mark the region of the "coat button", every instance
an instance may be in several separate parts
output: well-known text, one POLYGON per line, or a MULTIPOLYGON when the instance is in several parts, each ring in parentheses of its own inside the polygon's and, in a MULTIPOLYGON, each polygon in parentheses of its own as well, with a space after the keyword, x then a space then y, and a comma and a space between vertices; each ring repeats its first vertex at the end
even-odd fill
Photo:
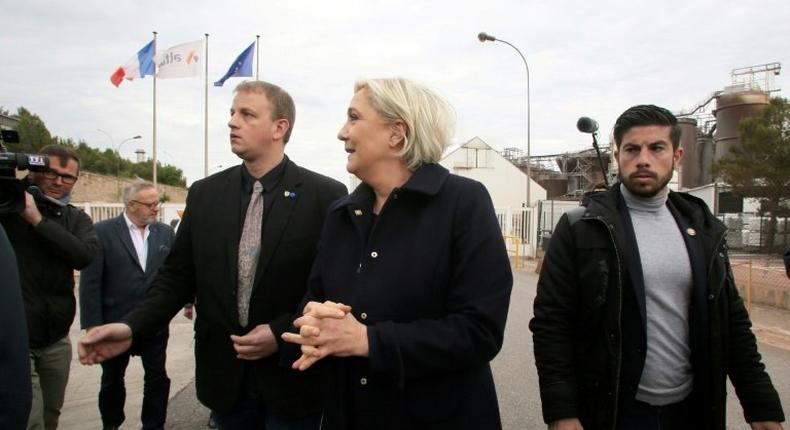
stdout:
POLYGON ((375 259, 376 258, 378 257, 378 253, 376 251, 372 251, 374 252, 371 252, 370 256, 375 259))
POLYGON ((366 378, 361 378, 360 380, 360 384, 364 386, 367 385, 367 381, 368 382, 366 378))
POLYGON ((364 312, 360 314, 360 318, 363 320, 366 320, 368 316, 365 312, 364 312))
POLYGON ((713 300, 715 298, 714 294, 709 294, 708 297, 709 300, 713 300))
POLYGON ((721 252, 718 254, 720 258, 725 258, 725 256, 723 252, 721 252))

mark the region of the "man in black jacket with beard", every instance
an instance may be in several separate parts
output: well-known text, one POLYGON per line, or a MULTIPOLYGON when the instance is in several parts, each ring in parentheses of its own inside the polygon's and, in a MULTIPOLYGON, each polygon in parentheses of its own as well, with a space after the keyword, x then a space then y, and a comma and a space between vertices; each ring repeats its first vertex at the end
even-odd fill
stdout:
POLYGON ((618 118, 613 131, 621 182, 608 191, 589 196, 586 205, 563 216, 557 226, 543 264, 531 323, 544 417, 550 429, 725 429, 726 379, 729 375, 743 407, 745 418, 754 429, 780 429, 784 417, 779 398, 761 362, 748 316, 733 279, 724 238, 726 229, 701 200, 667 189, 675 164, 681 160, 684 150, 679 147, 680 133, 676 118, 667 110, 647 104, 630 108, 618 118))

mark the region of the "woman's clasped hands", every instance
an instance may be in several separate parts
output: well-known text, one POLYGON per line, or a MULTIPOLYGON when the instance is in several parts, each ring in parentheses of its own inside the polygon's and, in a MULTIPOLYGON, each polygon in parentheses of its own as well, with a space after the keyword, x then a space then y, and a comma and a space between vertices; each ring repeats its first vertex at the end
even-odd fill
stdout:
POLYGON ((359 322, 351 311, 351 307, 345 304, 328 301, 322 303, 310 301, 304 308, 303 315, 294 321, 294 326, 299 330, 298 334, 286 332, 281 336, 285 341, 301 345, 301 357, 292 364, 292 368, 304 371, 323 358, 329 356, 345 357, 354 356, 368 357, 368 345, 367 326, 359 322))

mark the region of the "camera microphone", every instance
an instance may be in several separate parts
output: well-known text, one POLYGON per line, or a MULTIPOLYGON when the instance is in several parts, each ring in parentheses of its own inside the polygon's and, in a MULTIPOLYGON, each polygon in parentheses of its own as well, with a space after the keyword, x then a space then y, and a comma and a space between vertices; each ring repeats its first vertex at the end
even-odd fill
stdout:
POLYGON ((580 117, 577 122, 577 128, 580 132, 587 133, 595 133, 598 129, 598 124, 595 120, 588 117, 580 117))
POLYGON ((597 139, 598 123, 594 119, 584 116, 586 117, 580 117, 577 122, 577 128, 580 132, 592 134, 593 141, 592 143, 596 153, 600 168, 606 186, 608 189, 609 183, 607 176, 607 169, 603 160, 598 144, 597 139))

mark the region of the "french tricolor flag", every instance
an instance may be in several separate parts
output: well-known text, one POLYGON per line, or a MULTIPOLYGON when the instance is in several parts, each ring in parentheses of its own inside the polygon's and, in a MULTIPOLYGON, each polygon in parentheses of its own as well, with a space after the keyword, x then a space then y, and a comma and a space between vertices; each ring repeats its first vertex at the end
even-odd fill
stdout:
POLYGON ((141 78, 147 75, 154 75, 155 70, 154 59, 154 53, 155 47, 153 40, 146 45, 133 57, 128 60, 125 64, 121 66, 111 75, 110 80, 112 84, 118 87, 123 79, 131 80, 135 78, 141 78))

